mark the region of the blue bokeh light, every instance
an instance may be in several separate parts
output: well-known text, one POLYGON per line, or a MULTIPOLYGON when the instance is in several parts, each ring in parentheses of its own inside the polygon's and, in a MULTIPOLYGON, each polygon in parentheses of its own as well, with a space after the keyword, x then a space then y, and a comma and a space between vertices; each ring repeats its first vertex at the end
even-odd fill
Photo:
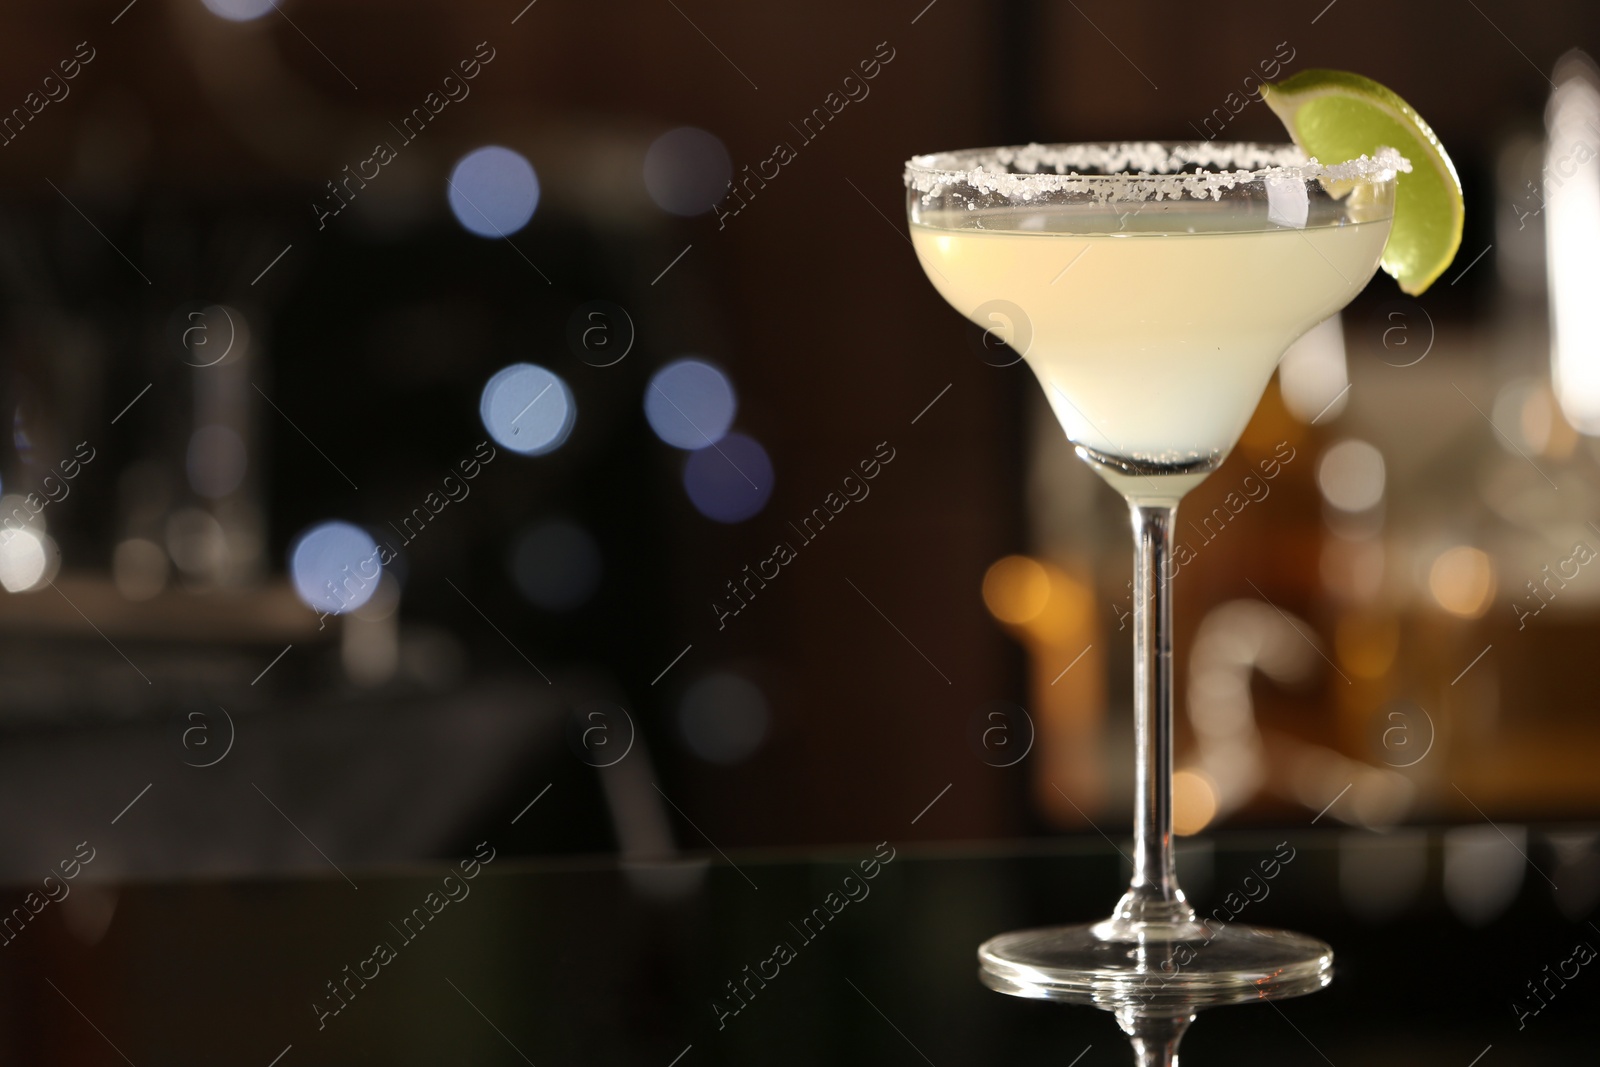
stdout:
POLYGON ((528 455, 538 455, 554 451, 565 442, 575 424, 576 404, 566 383, 551 371, 535 364, 519 363, 503 368, 488 381, 481 396, 480 413, 483 424, 496 443, 512 451, 528 455))
POLYGON ((348 522, 330 521, 314 525, 301 534, 290 549, 289 572, 296 593, 305 604, 314 610, 336 614, 354 610, 365 604, 377 590, 382 568, 378 546, 364 530, 348 522))
POLYGON ((278 5, 277 0, 202 0, 205 7, 214 14, 226 20, 239 22, 250 21, 260 17, 275 9, 278 5))
POLYGON ((534 168, 522 155, 508 148, 492 145, 474 150, 461 158, 452 170, 447 188, 449 205, 459 223, 470 232, 486 238, 506 237, 520 230, 529 222, 538 204, 540 187, 534 168))
POLYGON ((690 453, 682 475, 686 491, 692 503, 701 514, 716 521, 730 524, 745 521, 761 511, 770 497, 774 482, 773 469, 767 453, 758 442, 742 434, 734 433, 726 436, 715 446, 690 453))
POLYGON ((694 450, 706 448, 722 439, 733 422, 737 409, 737 399, 730 380, 722 371, 702 360, 686 357, 668 364, 657 371, 646 388, 644 406, 647 419, 652 429, 663 442, 681 449, 694 450))

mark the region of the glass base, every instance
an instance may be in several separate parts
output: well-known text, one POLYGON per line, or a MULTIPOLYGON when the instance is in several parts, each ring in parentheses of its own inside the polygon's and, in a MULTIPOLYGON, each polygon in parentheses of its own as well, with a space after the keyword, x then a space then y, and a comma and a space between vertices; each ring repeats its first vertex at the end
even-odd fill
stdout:
POLYGON ((1055 927, 1011 932, 992 938, 979 946, 980 980, 991 989, 1016 996, 1090 1005, 1134 1016, 1173 1016, 1206 1007, 1304 995, 1321 989, 1332 980, 1332 948, 1319 940, 1292 932, 1244 925, 1189 922, 1142 922, 1113 919, 1098 924, 1055 927))

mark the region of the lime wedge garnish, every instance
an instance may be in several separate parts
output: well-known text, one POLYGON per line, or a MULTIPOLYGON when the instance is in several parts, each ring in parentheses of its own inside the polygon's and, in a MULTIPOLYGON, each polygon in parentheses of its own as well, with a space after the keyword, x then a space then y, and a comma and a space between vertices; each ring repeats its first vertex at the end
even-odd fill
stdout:
POLYGON ((1326 165, 1375 154, 1382 145, 1394 148, 1412 163, 1412 172, 1399 174, 1391 230, 1381 264, 1407 294, 1420 295, 1443 273, 1455 256, 1461 240, 1464 216, 1462 191, 1454 165, 1428 124, 1397 94, 1369 78, 1343 71, 1311 69, 1262 88, 1262 96, 1303 151, 1326 165))

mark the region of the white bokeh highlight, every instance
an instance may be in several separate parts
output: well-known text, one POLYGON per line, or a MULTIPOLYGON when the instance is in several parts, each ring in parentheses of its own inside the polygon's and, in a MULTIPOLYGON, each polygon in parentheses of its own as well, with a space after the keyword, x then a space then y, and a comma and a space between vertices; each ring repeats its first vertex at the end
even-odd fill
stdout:
POLYGON ((46 535, 30 527, 0 531, 0 585, 9 593, 20 593, 34 589, 43 582, 49 565, 50 553, 46 535))
POLYGON ((1386 479, 1386 468, 1381 452, 1371 444, 1358 439, 1348 439, 1331 446, 1321 459, 1317 474, 1318 485, 1329 504, 1343 512, 1360 513, 1375 507, 1383 498, 1386 479))
POLYGON ((546 454, 560 447, 570 434, 576 419, 576 403, 565 381, 546 368, 530 363, 517 363, 501 369, 486 384, 480 399, 480 417, 485 428, 497 444, 509 450, 526 455, 546 454))

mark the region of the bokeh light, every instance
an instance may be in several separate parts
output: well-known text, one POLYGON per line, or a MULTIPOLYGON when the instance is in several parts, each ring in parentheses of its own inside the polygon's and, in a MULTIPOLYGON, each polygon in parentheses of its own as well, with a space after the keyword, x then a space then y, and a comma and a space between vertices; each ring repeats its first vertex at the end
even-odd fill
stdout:
POLYGON ((646 389, 644 409, 651 428, 663 442, 681 449, 690 450, 705 448, 719 441, 727 434, 736 414, 737 401, 731 382, 719 369, 701 360, 686 358, 669 363, 655 373, 646 389))
POLYGON ((169 563, 166 551, 158 544, 146 539, 135 538, 121 541, 114 550, 112 565, 113 580, 119 592, 127 599, 137 601, 153 598, 163 590, 168 579, 169 563))
POLYGON ((378 588, 381 564, 376 543, 362 528, 345 522, 331 521, 314 525, 301 534, 289 552, 289 571, 296 593, 305 604, 314 610, 337 614, 359 608, 369 600, 378 588))
POLYGON ((747 520, 760 512, 771 495, 774 478, 773 468, 766 452, 758 442, 744 435, 735 433, 727 436, 716 446, 691 453, 684 467, 684 485, 693 505, 705 517, 724 523, 735 523, 747 520))
POLYGON ((226 534, 216 517, 203 508, 187 507, 173 512, 166 521, 166 546, 168 555, 186 577, 201 583, 214 581, 221 576, 228 563, 226 534))
POLYGON ((998 560, 987 569, 982 584, 982 595, 986 606, 994 617, 1004 623, 1019 625, 1029 622, 1042 612, 1049 600, 1051 585, 1050 576, 1040 563, 1026 556, 1012 555, 998 560))
POLYGON ((202 0, 205 7, 214 14, 230 21, 244 22, 259 18, 277 7, 278 0, 202 0))
POLYGON ((1463 618, 1479 618, 1487 611, 1495 590, 1494 568, 1490 557, 1480 549, 1468 546, 1457 546, 1446 550, 1436 557, 1429 571, 1428 588, 1435 600, 1445 611, 1463 618))
POLYGON ((47 584, 54 582, 60 571, 62 562, 62 555, 59 544, 50 534, 40 534, 45 557, 45 568, 43 573, 31 589, 38 589, 47 584))
POLYGON ((359 686, 370 687, 381 685, 393 679, 401 666, 402 650, 398 613, 401 597, 401 586, 391 571, 385 569, 373 584, 373 595, 364 605, 349 612, 340 635, 340 660, 348 679, 359 686))
POLYGON ((1340 599, 1355 603, 1369 602, 1377 598, 1382 589, 1390 555, 1381 538, 1374 536, 1348 537, 1337 533, 1324 541, 1319 568, 1321 580, 1328 591, 1340 599))
POLYGON ((589 601, 598 587, 602 572, 602 556, 594 539, 583 527, 568 519, 552 519, 526 527, 513 542, 509 568, 519 591, 535 606, 551 611, 568 611, 589 601))
POLYGON ((448 186, 448 202, 459 223, 470 232, 488 238, 506 237, 523 228, 534 214, 540 195, 540 187, 534 168, 521 154, 501 146, 488 146, 471 151, 457 162, 451 173, 448 186))
POLYGON ((1357 513, 1369 510, 1382 500, 1385 486, 1385 465, 1382 455, 1376 447, 1364 441, 1349 438, 1330 447, 1323 456, 1317 472, 1318 483, 1326 500, 1334 507, 1345 512, 1357 513))
POLYGON ((1400 645, 1400 628, 1398 620, 1394 616, 1383 613, 1352 613, 1340 618, 1335 631, 1335 649, 1342 669, 1351 675, 1369 680, 1382 678, 1394 665, 1400 645))
POLYGON ((0 532, 0 584, 8 593, 22 593, 38 587, 45 580, 51 556, 47 535, 31 527, 21 527, 0 532))
POLYGON ((687 746, 695 755, 711 763, 733 765, 748 759, 760 746, 767 733, 770 716, 768 703, 762 691, 752 682, 739 674, 718 671, 695 682, 685 693, 679 707, 679 725, 687 746))
MULTIPOLYGON (((49 528, 43 507, 30 506, 26 495, 19 493, 7 493, 0 496, 0 519, 7 524, 4 528, 12 528, 22 525, 42 532, 49 528)), ((35 493, 34 498, 36 505, 41 498, 35 493)), ((0 538, 5 535, 0 531, 0 538)))
POLYGON ((1340 316, 1336 314, 1314 327, 1292 344, 1279 361, 1280 393, 1285 406, 1294 418, 1305 424, 1330 422, 1341 413, 1349 400, 1349 382, 1345 344, 1340 316))
POLYGON ((197 429, 191 436, 187 450, 186 467, 191 486, 196 493, 211 500, 220 499, 234 492, 242 482, 247 464, 247 456, 245 444, 237 432, 227 426, 213 425, 197 429))
POLYGON ((645 186, 652 200, 665 211, 681 216, 693 216, 709 212, 725 197, 732 174, 731 158, 721 140, 707 131, 693 127, 681 127, 666 132, 654 140, 646 154, 643 173, 645 186))
POLYGON ((1600 281, 1600 161, 1596 160, 1592 131, 1600 121, 1600 88, 1593 63, 1587 56, 1569 54, 1556 64, 1554 88, 1546 114, 1547 130, 1542 190, 1551 330, 1551 373, 1560 406, 1569 422, 1587 436, 1600 436, 1600 307, 1594 296, 1600 281))
POLYGON ((1547 452, 1554 435, 1557 414, 1554 396, 1541 380, 1521 378, 1509 382, 1498 391, 1489 415, 1499 432, 1495 439, 1507 452, 1517 455, 1547 452))
POLYGON ((1443 837, 1443 887, 1445 900, 1461 921, 1473 928, 1485 926, 1510 907, 1524 884, 1527 869, 1528 832, 1525 826, 1501 823, 1493 825, 1467 825, 1445 830, 1443 837))
POLYGON ((1175 772, 1172 779, 1173 833, 1182 836, 1194 835, 1207 827, 1218 811, 1218 799, 1216 787, 1203 771, 1186 769, 1175 772))
POLYGON ((539 455, 555 450, 565 442, 575 424, 576 404, 565 382, 552 372, 535 364, 519 363, 503 368, 488 381, 480 399, 480 415, 484 426, 497 444, 512 451, 528 455, 539 455))

